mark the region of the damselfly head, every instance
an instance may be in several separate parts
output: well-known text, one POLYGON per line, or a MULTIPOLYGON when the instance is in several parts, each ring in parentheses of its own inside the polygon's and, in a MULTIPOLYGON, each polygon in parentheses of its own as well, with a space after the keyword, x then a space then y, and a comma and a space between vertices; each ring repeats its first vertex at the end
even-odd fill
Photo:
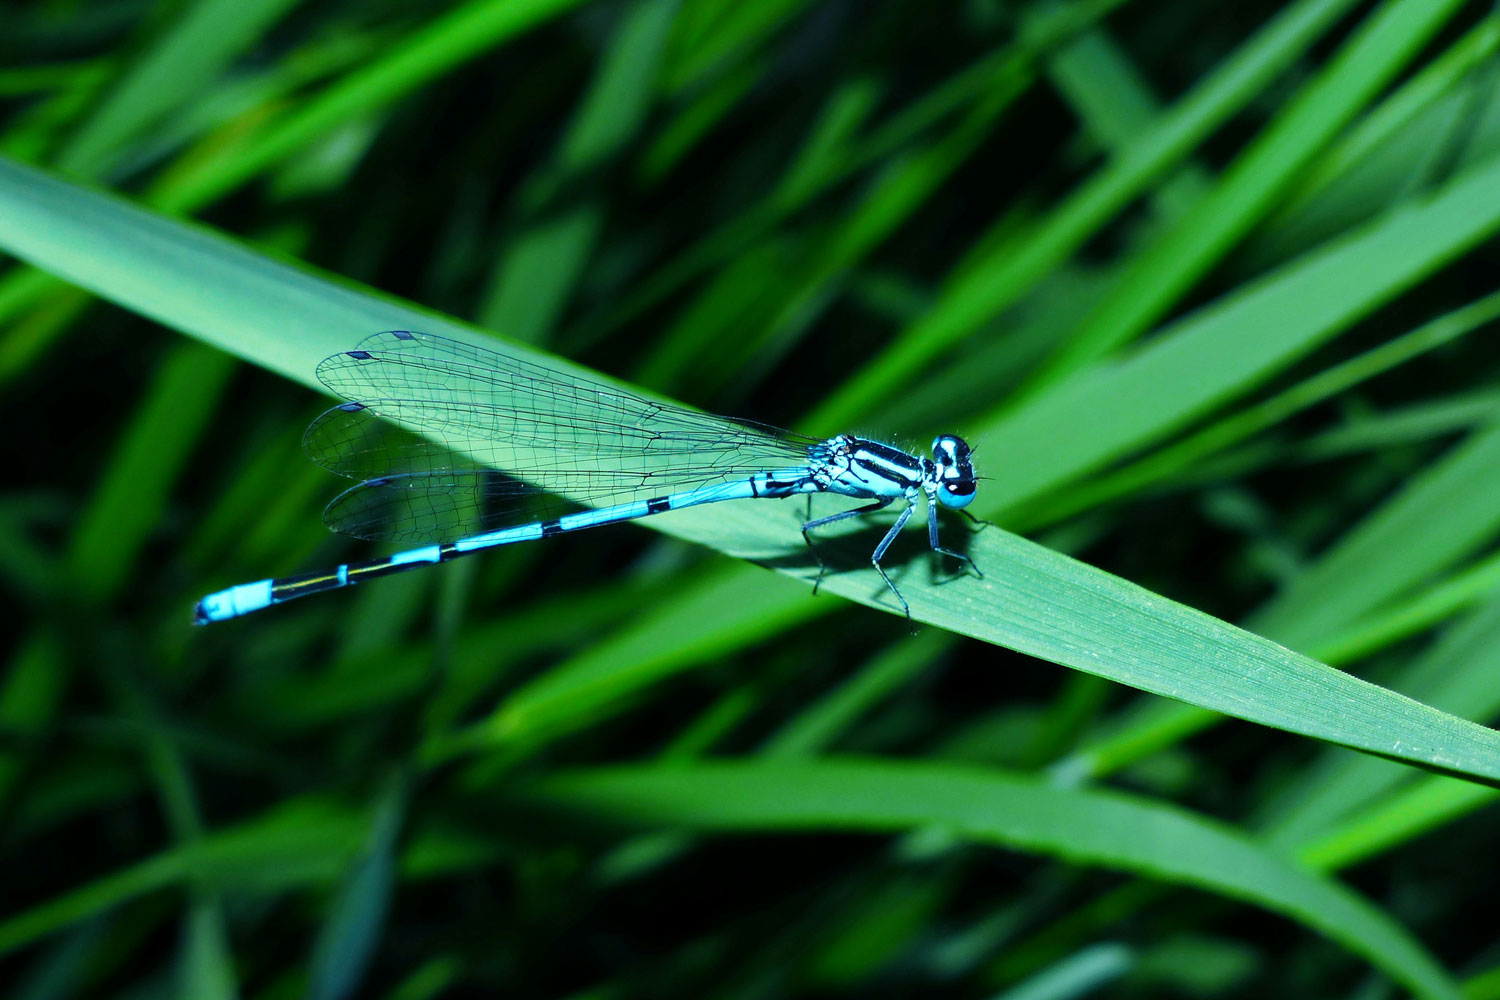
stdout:
POLYGON ((940 435, 934 439, 932 447, 937 481, 937 497, 940 503, 949 508, 963 508, 973 501, 976 491, 976 478, 971 460, 971 449, 963 439, 953 435, 940 435))

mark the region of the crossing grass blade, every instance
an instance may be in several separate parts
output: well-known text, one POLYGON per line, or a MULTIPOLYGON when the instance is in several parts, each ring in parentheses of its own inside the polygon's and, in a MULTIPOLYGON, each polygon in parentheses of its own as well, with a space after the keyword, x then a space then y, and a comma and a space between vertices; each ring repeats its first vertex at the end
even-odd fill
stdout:
POLYGON ((179 995, 185 1000, 233 1000, 238 996, 237 981, 233 966, 233 959, 221 911, 217 907, 201 901, 190 904, 183 928, 183 949, 179 977, 179 995))
POLYGON ((595 77, 554 157, 524 187, 524 210, 533 215, 521 233, 504 232, 504 245, 496 249, 497 266, 477 312, 479 323, 525 342, 542 343, 550 336, 593 250, 605 214, 597 204, 558 202, 557 190, 566 190, 585 172, 600 169, 639 130, 654 100, 663 55, 678 6, 675 0, 649 0, 627 11, 608 51, 603 55, 595 77))
POLYGON ((240 0, 198 0, 181 13, 170 31, 157 40, 109 89, 107 97, 59 153, 55 161, 59 168, 86 176, 97 176, 121 150, 128 149, 133 138, 202 92, 204 86, 287 12, 293 0, 258 0, 249 4, 240 0))
POLYGON ((411 33, 377 59, 362 65, 233 149, 233 154, 200 160, 168 178, 159 188, 158 199, 177 211, 191 211, 213 201, 263 173, 332 128, 380 107, 438 76, 575 5, 579 0, 470 0, 433 18, 421 31, 411 33))
POLYGON ((183 472, 190 453, 208 431, 208 422, 232 371, 232 358, 195 344, 179 346, 159 368, 156 384, 145 394, 140 412, 132 422, 90 506, 81 515, 69 555, 69 571, 82 598, 93 602, 113 595, 127 580, 138 554, 156 525, 154 511, 160 508, 174 483, 183 472))
POLYGON ((1492 14, 1449 45, 1447 49, 1411 76, 1329 147, 1297 181, 1293 191, 1268 222, 1270 242, 1293 234, 1306 223, 1305 214, 1326 214, 1328 207, 1322 200, 1355 169, 1377 158, 1387 147, 1401 148, 1402 132, 1440 103, 1462 96, 1458 88, 1478 71, 1500 46, 1500 18, 1492 14))
POLYGON ((1253 617, 1253 627, 1299 646, 1314 636, 1331 634, 1387 601, 1480 553, 1500 535, 1500 511, 1487 499, 1500 490, 1500 427, 1483 425, 1347 535, 1317 563, 1253 617), (1443 510, 1443 517, 1431 517, 1432 510, 1443 510), (1390 547, 1398 539, 1400 549, 1390 547))
POLYGON ((1226 172, 1215 191, 1196 206, 1192 214, 1137 259, 1116 289, 1099 305, 1084 326, 1072 334, 1059 354, 1033 377, 1034 386, 1058 380, 1146 332, 1182 294, 1253 227, 1297 174, 1421 48, 1463 5, 1421 0, 1391 0, 1372 13, 1322 74, 1299 94, 1226 172))
POLYGON ((947 764, 836 759, 801 763, 704 763, 611 768, 557 773, 523 792, 543 802, 622 823, 717 832, 901 832, 935 826, 960 840, 1018 850, 1058 854, 1076 864, 1099 865, 1216 892, 1265 907, 1317 929, 1424 997, 1458 997, 1459 989, 1416 941, 1387 915, 1352 892, 1248 841, 1239 833, 1177 810, 1113 793, 1058 789, 1029 778, 947 764))
POLYGON ((362 826, 358 817, 325 801, 295 801, 236 829, 218 831, 198 842, 176 848, 123 869, 27 911, 10 915, 0 923, 0 954, 8 953, 32 940, 167 886, 179 885, 196 876, 211 877, 224 889, 252 887, 264 892, 281 886, 330 882, 359 850, 362 826))
POLYGON ((932 308, 901 333, 890 346, 865 365, 808 417, 812 425, 839 424, 863 415, 935 357, 1020 300, 1095 235, 1115 215, 1260 92, 1305 47, 1352 5, 1345 0, 1304 0, 1279 15, 1179 103, 1142 128, 1136 140, 1118 152, 1111 162, 1079 186, 1015 247, 995 245, 993 227, 958 265, 932 308))
POLYGON ((796 158, 771 193, 655 270, 640 287, 624 290, 624 303, 614 304, 579 325, 564 342, 589 343, 656 304, 672 292, 765 239, 789 217, 844 180, 894 158, 950 116, 969 110, 993 94, 1011 92, 1036 78, 1038 58, 1099 20, 1127 0, 1079 0, 1047 9, 1007 45, 953 74, 948 80, 902 108, 831 157, 796 158))
MULTIPOLYGON (((1027 528, 1058 522, 1114 499, 1190 473, 1201 464, 1235 444, 1276 427, 1301 410, 1324 401, 1484 327, 1500 318, 1500 294, 1492 294, 1350 359, 1325 368, 1296 385, 1237 411, 1113 472, 1084 483, 1050 492, 1020 506, 1009 521, 1027 528)), ((1451 430, 1455 426, 1466 428, 1492 417, 1494 401, 1488 397, 1467 402, 1451 412, 1430 415, 1443 420, 1438 428, 1407 425, 1412 432, 1451 430)), ((1355 447, 1360 439, 1351 433, 1308 444, 1303 457, 1326 456, 1340 446, 1355 447)), ((1392 441, 1375 439, 1376 429, 1365 427, 1364 447, 1377 447, 1392 441)))
POLYGON ((978 503, 992 514, 1060 487, 1162 438, 1255 387, 1351 326, 1379 306, 1500 229, 1500 162, 1499 158, 1474 169, 1435 192, 1323 246, 1179 320, 1136 351, 1114 362, 1087 369, 1013 409, 1007 408, 970 434, 981 446, 1003 450, 1009 464, 1006 477, 987 488, 978 503))
MULTIPOLYGON (((1500 734, 1419 705, 1001 530, 975 534, 968 551, 988 576, 944 580, 921 573, 921 560, 897 576, 916 619, 1219 712, 1455 773, 1500 780, 1500 734)), ((216 344, 309 381, 315 354, 332 353, 371 329, 421 327, 453 334, 460 326, 271 260, 226 241, 11 164, 0 169, 0 207, 13 207, 0 225, 0 245, 101 294, 216 344), (91 255, 86 248, 107 246, 116 252, 91 255), (133 243, 143 252, 120 254, 119 247, 133 243), (87 214, 76 211, 80 197, 91 206, 87 214)), ((668 520, 666 530, 737 555, 782 562, 795 576, 809 573, 792 520, 779 505, 745 504, 668 520)), ((561 704, 571 725, 588 715, 577 693, 581 681, 610 702, 619 691, 618 673, 574 669, 554 672, 512 696, 479 731, 479 743, 533 738, 531 726, 549 732, 557 724, 538 704, 561 704)), ((827 589, 873 606, 886 607, 872 569, 828 580, 827 589)), ((839 564, 860 565, 857 547, 840 540, 839 564)))
POLYGON ((390 780, 373 813, 368 840, 346 875, 335 907, 316 944, 310 967, 309 997, 315 1000, 340 1000, 353 995, 368 972, 398 877, 398 844, 406 794, 404 780, 390 780))

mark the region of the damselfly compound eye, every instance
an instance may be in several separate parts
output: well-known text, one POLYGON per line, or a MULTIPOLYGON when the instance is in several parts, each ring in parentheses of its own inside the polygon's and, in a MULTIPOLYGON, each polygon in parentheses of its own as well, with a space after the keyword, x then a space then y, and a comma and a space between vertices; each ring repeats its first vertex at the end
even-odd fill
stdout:
POLYGON ((939 500, 945 507, 959 509, 967 506, 972 502, 976 494, 975 483, 971 480, 958 480, 942 484, 938 489, 937 494, 939 500))

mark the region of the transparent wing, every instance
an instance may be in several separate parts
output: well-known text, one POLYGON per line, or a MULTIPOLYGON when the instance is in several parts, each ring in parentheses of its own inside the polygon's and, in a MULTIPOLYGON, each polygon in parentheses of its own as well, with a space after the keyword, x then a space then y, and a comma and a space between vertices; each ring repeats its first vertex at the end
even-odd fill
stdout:
POLYGON ((364 482, 336 498, 324 514, 330 529, 362 537, 416 541, 458 537, 560 513, 567 505, 541 504, 542 491, 558 494, 574 505, 602 506, 804 464, 810 439, 769 427, 660 404, 602 383, 558 373, 521 359, 431 335, 394 331, 364 339, 355 349, 324 360, 316 371, 326 386, 350 401, 324 413, 309 427, 303 441, 308 457, 331 471, 364 482))
POLYGON ((303 450, 310 459, 328 470, 351 479, 362 480, 391 475, 482 469, 483 465, 471 456, 459 453, 414 431, 385 419, 361 402, 347 402, 324 412, 309 425, 303 436, 303 450))
POLYGON ((415 544, 456 539, 486 531, 486 512, 507 510, 518 513, 525 510, 529 496, 539 495, 536 489, 510 479, 490 483, 491 474, 481 470, 457 470, 444 473, 413 474, 367 480, 344 491, 324 507, 324 523, 330 530, 360 538, 386 540, 415 544))
POLYGON ((604 481, 579 475, 574 491, 581 500, 565 500, 496 471, 474 469, 400 475, 367 480, 345 490, 325 507, 324 522, 331 530, 360 538, 412 543, 448 541, 503 527, 551 519, 586 505, 614 502, 640 489, 639 479, 622 476, 604 481))

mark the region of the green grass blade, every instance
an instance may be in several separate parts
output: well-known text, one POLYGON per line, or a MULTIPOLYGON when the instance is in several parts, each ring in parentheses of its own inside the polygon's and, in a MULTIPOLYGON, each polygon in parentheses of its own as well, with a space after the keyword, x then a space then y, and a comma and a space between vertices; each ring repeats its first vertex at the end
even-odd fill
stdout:
MULTIPOLYGON (((1393 687, 1443 709, 1482 719, 1492 718, 1500 708, 1500 688, 1492 682, 1500 667, 1500 601, 1492 600, 1459 624, 1391 681, 1393 687)), ((1326 754, 1279 794, 1279 808, 1267 809, 1262 828, 1276 841, 1289 844, 1307 840, 1329 828, 1342 817, 1388 793, 1396 784, 1413 779, 1412 772, 1383 760, 1334 752, 1326 754)))
POLYGON ((853 207, 801 266, 784 299, 768 303, 769 317, 745 330, 701 328, 688 331, 710 356, 721 362, 720 384, 733 384, 757 376, 782 357, 828 305, 846 276, 915 213, 971 155, 1003 111, 1019 96, 1024 81, 1019 77, 1004 82, 976 105, 952 131, 941 140, 896 157, 880 171, 853 207), (737 354, 727 352, 725 342, 733 343, 737 354))
POLYGON ((100 601, 112 596, 127 581, 141 549, 149 539, 172 486, 186 466, 193 447, 200 441, 234 366, 231 358, 195 344, 179 345, 167 356, 104 474, 95 495, 79 520, 67 562, 76 593, 85 600, 100 601))
POLYGON ((478 322, 527 343, 541 343, 552 332, 588 262, 606 214, 599 205, 586 200, 576 205, 555 205, 554 191, 575 182, 584 172, 597 169, 628 142, 646 118, 655 97, 660 64, 678 5, 677 0, 644 0, 627 11, 601 58, 594 79, 555 155, 523 188, 523 200, 539 202, 525 207, 540 214, 522 233, 506 233, 507 246, 497 254, 496 274, 478 309, 478 322))
POLYGON ((104 193, 91 192, 12 161, 0 160, 0 247, 62 279, 306 385, 318 387, 313 371, 318 360, 342 349, 371 330, 413 327, 460 334, 463 328, 370 292, 275 260, 209 230, 178 222, 104 193))
POLYGON ((1336 184, 1442 98, 1450 93, 1500 48, 1500 18, 1491 16, 1466 33, 1404 83, 1344 135, 1299 178, 1295 189, 1267 226, 1274 231, 1269 239, 1276 240, 1274 230, 1295 228, 1299 213, 1317 210, 1318 196, 1336 184))
POLYGON ((698 2, 688 2, 677 37, 672 59, 667 66, 664 78, 664 89, 670 93, 686 89, 699 80, 725 69, 728 64, 747 55, 758 44, 793 21, 808 5, 805 0, 748 0, 732 5, 698 2))
POLYGON ((1066 790, 1002 772, 928 763, 850 760, 825 762, 680 764, 669 767, 621 767, 559 774, 532 785, 528 793, 546 802, 629 823, 727 832, 820 831, 904 832, 937 825, 964 841, 1053 855, 1077 864, 1097 865, 1201 888, 1273 910, 1320 932, 1425 997, 1458 997, 1458 988, 1425 949, 1387 915, 1352 892, 1254 844, 1238 832, 1185 812, 1114 793, 1066 790))
POLYGON ((1401 492, 1361 522, 1251 620, 1251 627, 1293 645, 1304 645, 1330 635, 1408 588, 1413 588, 1478 551, 1500 533, 1500 507, 1492 501, 1500 492, 1500 427, 1483 428, 1415 478, 1401 492))
POLYGON ((625 321, 638 315, 690 281, 720 265, 767 235, 783 220, 840 181, 897 157, 945 117, 985 99, 988 95, 1026 85, 1035 78, 1038 58, 1129 0, 1084 0, 1055 8, 1029 23, 1016 42, 954 74, 950 79, 902 109, 851 147, 827 171, 797 174, 795 184, 779 184, 772 193, 661 266, 620 303, 585 321, 564 342, 588 344, 625 321))
MULTIPOLYGON (((1437 624, 1488 595, 1500 580, 1500 558, 1486 558, 1423 592, 1414 591, 1438 573, 1473 555, 1500 532, 1500 517, 1487 500, 1499 487, 1500 428, 1480 430, 1443 459, 1427 467, 1412 483, 1363 521, 1249 621, 1250 628, 1335 663, 1349 662, 1437 624), (1402 593, 1412 593, 1408 600, 1394 601, 1402 593), (1432 510, 1444 510, 1444 517, 1432 517, 1432 510)), ((1215 718, 1188 706, 1161 704, 1147 707, 1142 714, 1058 765, 1060 773, 1103 775, 1215 723, 1215 718)))
POLYGON ((876 82, 864 77, 856 77, 831 95, 810 128, 807 136, 795 157, 782 174, 773 198, 780 203, 794 205, 807 203, 820 191, 827 189, 847 169, 845 161, 883 94, 876 82))
POLYGON ((660 66, 680 0, 638 0, 626 11, 601 60, 596 76, 561 147, 558 164, 567 174, 587 169, 614 154, 634 136, 646 118, 656 94, 660 66))
POLYGON ((1500 553, 1493 553, 1445 579, 1419 591, 1406 600, 1393 602, 1352 623, 1319 647, 1320 656, 1330 662, 1353 662, 1449 620, 1455 615, 1492 595, 1500 586, 1500 553))
POLYGON ((85 176, 98 176, 127 143, 178 107, 202 96, 205 87, 225 66, 273 25, 297 0, 199 0, 176 14, 171 29, 155 42, 130 71, 108 88, 104 102, 72 137, 53 162, 60 169, 85 176))
POLYGON ((1350 0, 1305 0, 1284 11, 1109 164, 1053 209, 1026 239, 993 247, 994 229, 979 240, 969 259, 958 267, 932 308, 808 417, 811 426, 840 426, 869 412, 934 358, 1012 305, 1073 254, 1166 171, 1186 157, 1203 139, 1264 90, 1265 86, 1352 5, 1350 0))
POLYGON ((670 173, 721 124, 732 109, 745 99, 761 76, 764 68, 752 62, 735 67, 698 94, 659 129, 639 158, 636 176, 648 187, 655 187, 670 173))
POLYGON ((466 967, 464 961, 456 955, 444 955, 429 959, 383 996, 383 1000, 436 1000, 450 994, 456 982, 462 978, 466 967))
MULTIPOLYGON (((989 576, 941 582, 921 572, 925 557, 903 572, 899 550, 891 564, 918 619, 1142 688, 1269 725, 1466 774, 1500 778, 1500 742, 1494 732, 1426 709, 1018 537, 994 529, 975 536, 970 552, 989 576)), ((458 325, 279 264, 218 238, 112 200, 87 194, 21 166, 0 166, 0 245, 101 294, 307 382, 319 356, 338 350, 370 330, 416 326, 465 335, 458 325)), ((802 574, 806 561, 787 511, 779 505, 746 504, 680 512, 657 527, 754 559, 796 560, 787 571, 802 574)), ((513 697, 485 728, 491 738, 509 739, 539 716, 549 730, 556 710, 571 721, 580 713, 569 687, 583 684, 612 701, 619 671, 555 671, 513 697)), ((827 589, 875 606, 890 607, 873 569, 832 578, 827 589)), ((859 565, 870 549, 842 538, 838 565, 859 565)))
POLYGON ((1300 846, 1298 850, 1299 859, 1312 868, 1326 870, 1353 865, 1411 841, 1425 833, 1442 828, 1458 818, 1494 804, 1500 792, 1494 789, 1437 777, 1426 777, 1398 793, 1376 801, 1369 809, 1352 819, 1300 846))
POLYGON ((529 746, 577 729, 626 705, 648 686, 712 659, 717 653, 744 645, 768 628, 785 628, 824 612, 823 604, 808 599, 805 587, 788 580, 770 580, 762 573, 737 569, 696 581, 678 600, 661 603, 609 639, 594 644, 511 693, 493 713, 463 738, 460 748, 529 746), (694 628, 692 624, 730 608, 743 609, 710 632, 694 628))
POLYGON ((5 954, 59 929, 108 910, 130 900, 196 876, 208 878, 221 887, 275 891, 309 882, 333 880, 359 847, 362 828, 359 817, 321 802, 290 800, 272 812, 234 828, 211 834, 194 843, 167 851, 0 921, 0 954, 5 954))
MULTIPOLYGON (((1500 293, 1491 294, 1348 360, 1327 367, 1299 383, 1258 403, 1247 406, 1200 430, 1114 472, 1044 496, 1015 511, 1010 526, 1027 529, 1056 522, 1192 470, 1199 463, 1237 443, 1273 428, 1302 410, 1335 397, 1368 380, 1392 370, 1500 319, 1500 293)), ((1466 410, 1468 416, 1478 413, 1493 415, 1492 399, 1489 409, 1466 410)))
MULTIPOLYGON (((1468 608, 1494 595, 1500 586, 1500 554, 1490 556, 1409 599, 1382 608, 1333 635, 1317 641, 1311 652, 1327 662, 1342 664, 1368 655, 1448 620, 1468 608)), ((1069 782, 1107 775, 1160 750, 1173 745, 1219 721, 1217 717, 1194 706, 1161 702, 1146 704, 1114 730, 1095 739, 1054 766, 1054 775, 1069 782)))
MULTIPOLYGON (((1142 139, 1161 121, 1162 110, 1149 82, 1141 76, 1128 54, 1111 39, 1105 28, 1097 28, 1085 33, 1047 60, 1048 75, 1074 109, 1092 136, 1110 156, 1127 157, 1136 146, 1150 143, 1142 139)), ((1171 223, 1181 218, 1209 190, 1210 178, 1204 169, 1189 159, 1175 172, 1164 177, 1150 194, 1152 227, 1171 223)), ((1244 49, 1253 54, 1258 47, 1253 42, 1244 49)))
POLYGON ((221 909, 216 903, 198 899, 190 904, 184 920, 182 954, 180 961, 178 995, 183 1000, 234 1000, 239 994, 233 960, 221 909))
POLYGON ((1313 462, 1415 443, 1422 443, 1456 433, 1469 431, 1500 418, 1500 392, 1483 389, 1475 392, 1456 393, 1380 412, 1353 415, 1346 423, 1310 438, 1296 450, 1295 457, 1299 460, 1313 462))
POLYGON ((1114 941, 1086 947, 996 996, 992 1000, 1073 1000, 1090 996, 1110 984, 1121 982, 1139 963, 1139 956, 1131 949, 1114 941))
MULTIPOLYGON (((907 577, 900 581, 916 619, 1215 711, 1388 756, 1421 761, 1430 766, 1493 779, 1500 775, 1500 733, 1432 710, 1018 537, 991 528, 973 537, 968 551, 988 573, 982 582, 965 576, 927 590, 907 577)), ((674 629, 674 619, 653 615, 640 627, 557 668, 511 695, 465 745, 517 747, 576 729, 625 704, 642 687, 702 661, 702 652, 660 643, 674 629)), ((887 598, 873 571, 825 579, 824 588, 877 607, 887 598)), ((718 590, 696 592, 693 601, 673 609, 678 631, 706 606, 733 607, 718 590)), ((756 590, 747 577, 740 600, 764 602, 775 589, 756 590)), ((863 549, 843 539, 838 549, 840 564, 863 549)), ((756 603, 757 622, 772 610, 756 603)), ((738 574, 724 579, 726 588, 739 586, 738 574)), ((715 635, 711 641, 734 641, 731 635, 715 635)))
POLYGON ((1494 160, 1459 178, 1432 195, 1311 253, 1187 316, 1124 359, 1079 373, 973 432, 969 438, 1006 456, 1006 476, 986 485, 976 504, 992 513, 1042 495, 1157 440, 1260 383, 1500 229, 1500 160, 1494 160))
POLYGON ((0 806, 9 807, 12 791, 25 766, 25 744, 38 741, 54 723, 70 675, 58 636, 40 629, 18 646, 7 665, 4 680, 0 684, 0 729, 12 735, 16 746, 8 747, 0 755, 0 806))
POLYGON ((98 958, 110 929, 108 920, 100 920, 84 925, 50 948, 12 981, 10 995, 17 1000, 57 1000, 85 994, 89 971, 98 958))
POLYGON ((397 878, 399 836, 408 793, 401 779, 390 781, 374 811, 366 846, 350 868, 316 944, 309 974, 308 1000, 343 1000, 353 994, 367 975, 379 941, 397 878))
POLYGON ((861 714, 928 668, 952 642, 945 633, 930 632, 905 642, 897 643, 873 658, 834 690, 808 706, 784 724, 759 750, 767 758, 784 758, 809 756, 828 748, 861 714))
POLYGON ((601 210, 596 205, 583 205, 548 216, 514 236, 511 245, 497 254, 497 262, 490 288, 477 313, 478 323, 489 328, 507 331, 508 335, 521 342, 542 344, 547 340, 583 272, 603 222, 601 210))
POLYGON ((409 35, 379 58, 350 73, 228 155, 203 161, 195 170, 172 175, 166 185, 158 187, 157 199, 174 211, 187 212, 213 201, 260 175, 341 124, 381 106, 578 4, 581 0, 472 0, 440 15, 421 30, 409 35))
POLYGON ((1235 162, 1219 185, 1185 221, 1135 261, 1115 291, 1098 306, 1089 322, 1071 336, 1057 357, 1034 377, 1033 385, 1053 383, 1143 333, 1259 221, 1310 160, 1419 52, 1425 43, 1464 4, 1459 0, 1390 0, 1370 16, 1325 70, 1235 162))

